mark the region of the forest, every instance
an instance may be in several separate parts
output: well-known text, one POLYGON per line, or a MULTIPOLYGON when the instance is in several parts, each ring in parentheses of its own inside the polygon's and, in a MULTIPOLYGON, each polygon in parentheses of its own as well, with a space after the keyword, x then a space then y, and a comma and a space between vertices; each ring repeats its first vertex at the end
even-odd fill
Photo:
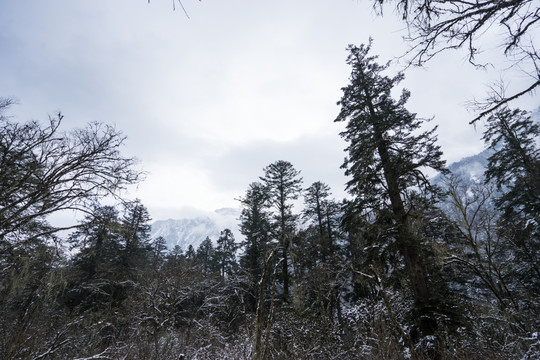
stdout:
POLYGON ((390 78, 369 52, 370 45, 349 46, 350 84, 344 88, 337 120, 346 122, 347 157, 342 165, 350 180, 347 185, 350 199, 335 200, 328 185, 320 181, 304 187, 300 173, 289 161, 279 160, 265 167, 239 200, 242 210, 238 223, 245 240, 237 243, 230 229, 224 229, 218 239, 205 239, 197 249, 166 248, 164 238, 150 239, 149 212, 139 200, 123 200, 118 194, 123 187, 141 181, 141 173, 134 169, 135 159, 121 157, 122 133, 99 122, 69 133, 59 131, 63 116, 51 117, 46 127, 37 122, 19 123, 5 114, 12 102, 2 99, 0 246, 1 294, 0 352, 2 359, 176 359, 181 355, 191 359, 311 359, 511 359, 532 359, 540 357, 539 320, 540 296, 540 126, 524 111, 502 108, 489 116, 483 139, 491 154, 483 182, 461 178, 447 170, 433 130, 419 131, 424 122, 404 107, 410 94, 404 89, 396 101, 390 92, 403 78, 403 73, 390 78), (83 221, 70 229, 53 227, 46 220, 50 213, 76 210, 86 214, 83 221), (443 187, 433 184, 425 173, 429 167, 444 175, 443 187), (108 200, 115 199, 115 205, 102 205, 108 200))
MULTIPOLYGON (((342 168, 347 177, 347 199, 336 199, 324 180, 304 185, 300 170, 283 158, 261 166, 260 177, 253 180, 237 202, 242 211, 237 223, 243 239, 236 239, 231 229, 224 229, 217 239, 205 238, 198 247, 167 249, 165 238, 150 238, 151 216, 141 200, 124 198, 124 189, 145 180, 135 158, 125 157, 121 151, 126 138, 117 128, 97 121, 70 131, 62 130, 64 116, 61 112, 43 121, 20 121, 10 115, 11 97, 0 98, 0 358, 5 360, 74 359, 383 359, 540 359, 540 122, 531 112, 509 107, 514 99, 533 90, 540 82, 509 96, 492 93, 472 123, 484 121, 483 142, 489 155, 484 176, 475 179, 449 171, 437 140, 437 128, 407 109, 410 92, 399 85, 405 76, 401 71, 394 74, 371 51, 371 43, 348 47, 349 82, 343 89, 335 122, 346 124, 340 135, 347 143, 342 168), (74 225, 53 225, 49 216, 62 213, 78 213, 81 220, 74 225), (435 173, 442 181, 432 181, 435 173)), ((483 23, 477 15, 517 9, 502 7, 458 15, 481 25, 465 33, 454 32, 459 23, 429 23, 444 11, 444 2, 433 1, 433 13, 419 13, 410 23, 418 25, 417 62, 430 60, 433 42, 451 33, 449 47, 470 46, 470 60, 474 62, 473 36, 483 23)), ((514 40, 506 50, 531 51, 518 42, 539 17, 522 18, 520 28, 507 28, 514 40)), ((421 2, 396 1, 403 12, 426 9, 421 2)))

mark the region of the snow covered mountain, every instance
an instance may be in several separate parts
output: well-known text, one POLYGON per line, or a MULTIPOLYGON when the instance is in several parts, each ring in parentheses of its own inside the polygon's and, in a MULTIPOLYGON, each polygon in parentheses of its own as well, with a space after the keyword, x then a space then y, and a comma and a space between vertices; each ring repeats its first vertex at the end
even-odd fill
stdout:
POLYGON ((484 173, 487 167, 488 162, 488 158, 493 154, 492 150, 487 149, 478 154, 464 158, 457 162, 453 163, 449 166, 449 170, 455 175, 467 179, 477 181, 482 181, 484 177, 484 173))
MULTIPOLYGON (((487 149, 478 154, 468 157, 462 159, 449 165, 448 168, 451 172, 451 173, 460 178, 460 180, 470 183, 476 183, 483 182, 484 178, 484 173, 487 167, 489 157, 493 154, 493 150, 487 149)), ((536 123, 540 124, 540 107, 530 113, 532 120, 536 123)), ((442 186, 444 186, 444 177, 439 174, 432 179, 432 183, 442 186)), ((540 139, 537 139, 539 146, 540 144, 540 139)))
POLYGON ((237 209, 229 208, 224 208, 204 215, 195 217, 178 219, 172 219, 155 221, 151 226, 151 238, 162 237, 166 240, 167 246, 171 250, 175 245, 179 245, 185 252, 190 244, 196 249, 202 241, 208 237, 215 242, 218 238, 223 230, 227 228, 231 230, 237 239, 241 236, 238 231, 238 218, 241 212, 237 209))
MULTIPOLYGON (((473 183, 483 182, 484 177, 484 173, 487 167, 488 159, 494 151, 487 149, 480 153, 472 156, 466 157, 449 165, 448 168, 452 174, 458 177, 463 181, 473 183)), ((439 174, 433 178, 431 182, 442 187, 445 185, 445 176, 439 174)))

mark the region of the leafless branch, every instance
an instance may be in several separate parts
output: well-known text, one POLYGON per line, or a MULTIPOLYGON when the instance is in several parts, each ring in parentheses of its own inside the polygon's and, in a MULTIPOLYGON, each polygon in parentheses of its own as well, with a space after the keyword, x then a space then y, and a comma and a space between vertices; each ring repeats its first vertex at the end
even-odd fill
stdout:
MULTIPOLYGON (((63 117, 59 113, 56 117, 50 118, 48 126, 42 126, 36 121, 21 124, 4 118, 0 126, 1 137, 0 142, 0 240, 17 232, 26 232, 25 228, 51 214, 65 210, 72 210, 86 212, 91 211, 92 204, 104 197, 118 198, 121 191, 128 185, 139 182, 145 174, 134 169, 135 159, 122 157, 119 150, 126 138, 111 126, 95 123, 89 124, 87 128, 74 131, 70 133, 60 132, 59 127, 63 117)), ((54 230, 48 229, 38 234, 52 234, 54 230)))
POLYGON ((478 62, 477 55, 481 52, 480 39, 493 28, 501 28, 504 33, 499 42, 503 54, 513 62, 513 66, 526 70, 533 80, 529 86, 506 97, 489 97, 486 101, 486 106, 471 122, 472 124, 506 104, 526 94, 530 93, 540 85, 539 58, 534 43, 539 39, 533 35, 540 25, 540 7, 538 2, 533 0, 478 0, 474 1, 460 0, 375 0, 375 6, 381 15, 383 5, 390 2, 394 3, 396 8, 408 25, 410 35, 405 38, 411 46, 405 55, 409 65, 421 66, 436 56, 448 50, 466 49, 468 61, 476 67, 484 68, 489 64, 478 62))

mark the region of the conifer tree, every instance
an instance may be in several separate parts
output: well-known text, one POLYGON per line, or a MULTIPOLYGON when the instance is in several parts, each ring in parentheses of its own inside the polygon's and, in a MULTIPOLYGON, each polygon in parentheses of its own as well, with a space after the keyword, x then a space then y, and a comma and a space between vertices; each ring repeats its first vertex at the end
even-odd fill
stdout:
POLYGON ((151 219, 147 209, 138 198, 136 200, 126 204, 125 211, 122 221, 122 229, 124 249, 124 253, 123 260, 125 265, 129 267, 134 267, 142 263, 150 253, 151 248, 150 239, 150 231, 151 227, 149 223, 151 219))
POLYGON ((196 259, 196 253, 194 248, 192 244, 191 243, 188 247, 187 252, 186 250, 185 256, 188 261, 192 261, 196 259))
POLYGON ((248 281, 247 301, 249 309, 255 312, 258 292, 258 286, 264 271, 265 256, 267 252, 271 235, 271 229, 269 209, 269 196, 264 185, 259 182, 253 182, 249 186, 244 197, 238 200, 241 202, 242 210, 240 217, 240 232, 246 238, 243 243, 244 251, 240 258, 240 266, 247 275, 248 281))
POLYGON ((488 158, 488 167, 486 173, 486 182, 494 181, 499 190, 503 190, 503 195, 498 199, 497 204, 507 215, 514 213, 520 213, 524 216, 532 216, 540 214, 540 149, 538 145, 538 140, 540 136, 540 124, 534 123, 528 113, 519 109, 511 110, 505 107, 488 118, 483 138, 488 148, 495 152, 488 158))
POLYGON ((347 62, 352 68, 349 85, 343 88, 343 95, 338 104, 342 107, 335 121, 347 121, 347 128, 340 134, 348 143, 347 150, 348 154, 342 167, 350 178, 347 184, 348 191, 355 197, 353 211, 368 213, 375 217, 377 213, 383 211, 391 215, 393 225, 386 230, 388 236, 394 238, 399 252, 403 258, 406 271, 414 299, 419 329, 422 335, 433 335, 438 327, 431 310, 433 300, 437 296, 430 291, 429 274, 422 256, 422 242, 415 233, 411 225, 411 211, 407 199, 412 187, 426 196, 433 196, 433 190, 423 172, 423 168, 430 168, 440 171, 444 171, 444 162, 441 158, 441 152, 436 143, 435 129, 419 133, 422 121, 404 107, 411 93, 404 89, 397 101, 392 98, 391 91, 404 77, 402 72, 392 78, 382 74, 389 66, 376 63, 376 57, 368 55, 371 45, 357 47, 350 44, 347 62))
POLYGON ((77 231, 70 235, 69 242, 80 251, 73 256, 70 280, 64 295, 64 302, 71 307, 78 307, 82 310, 106 308, 112 306, 120 306, 126 296, 125 288, 123 284, 128 272, 124 265, 125 249, 122 243, 122 227, 117 208, 111 206, 100 206, 95 209, 92 214, 87 215, 83 223, 77 231))
POLYGON ((196 254, 196 259, 202 266, 202 270, 205 275, 209 274, 214 271, 215 265, 215 249, 211 240, 208 236, 201 243, 197 249, 196 254))
MULTIPOLYGON (((167 256, 167 244, 166 239, 161 236, 156 237, 158 238, 153 239, 151 243, 152 255, 152 261, 154 266, 158 265, 159 266, 164 262, 167 256)), ((175 247, 171 252, 174 256, 178 256, 181 252, 181 248, 177 245, 175 247)))
POLYGON ((264 260, 263 258, 269 241, 271 228, 270 226, 268 209, 269 207, 268 194, 264 185, 258 182, 255 182, 250 184, 244 197, 238 200, 241 202, 242 210, 240 217, 240 232, 245 238, 244 246, 245 250, 240 259, 240 265, 250 273, 254 275, 257 280, 262 272, 262 268, 264 260))
POLYGON ((105 206, 101 207, 97 207, 92 214, 87 216, 83 225, 69 237, 73 246, 79 248, 79 253, 75 255, 74 259, 77 266, 82 273, 84 278, 92 278, 98 272, 104 271, 103 266, 107 267, 111 264, 118 264, 120 261, 120 222, 118 212, 113 206, 105 206))
POLYGON ((270 203, 275 210, 274 217, 276 232, 275 236, 279 243, 281 250, 282 275, 283 285, 283 301, 289 301, 289 250, 293 240, 296 224, 297 216, 292 213, 292 201, 298 199, 301 192, 302 179, 299 170, 298 172, 290 162, 280 160, 271 164, 264 169, 265 175, 261 179, 266 186, 269 196, 270 203))
POLYGON ((231 276, 235 270, 237 265, 236 260, 236 252, 238 248, 233 234, 230 229, 226 229, 221 232, 219 239, 218 237, 215 253, 216 262, 222 277, 225 278, 226 275, 231 276))
POLYGON ((488 118, 483 138, 489 149, 495 151, 488 159, 488 164, 486 172, 486 182, 494 181, 501 195, 496 198, 496 205, 502 212, 501 232, 513 246, 512 250, 516 252, 517 257, 521 259, 518 274, 529 290, 535 291, 535 297, 540 291, 540 151, 538 140, 540 136, 540 124, 534 123, 528 113, 518 109, 512 110, 505 108, 496 112, 488 118))
POLYGON ((108 206, 96 207, 93 213, 87 216, 80 228, 70 236, 70 243, 80 251, 73 257, 73 265, 74 275, 66 293, 65 300, 69 305, 74 306, 80 305, 82 309, 112 305, 119 306, 125 299, 129 290, 140 278, 140 270, 149 263, 151 253, 149 216, 145 206, 138 200, 125 204, 124 215, 120 219, 118 211, 114 206, 108 206))
POLYGON ((339 211, 339 206, 334 200, 330 199, 330 187, 323 182, 317 181, 305 190, 304 195, 304 208, 302 215, 304 219, 313 223, 317 230, 318 238, 318 242, 317 247, 324 263, 332 251, 334 238, 335 218, 339 211))

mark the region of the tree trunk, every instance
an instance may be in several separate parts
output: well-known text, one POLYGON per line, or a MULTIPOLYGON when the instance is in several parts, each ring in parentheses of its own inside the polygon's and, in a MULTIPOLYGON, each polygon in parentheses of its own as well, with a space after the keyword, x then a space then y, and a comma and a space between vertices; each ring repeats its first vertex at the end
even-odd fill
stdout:
MULTIPOLYGON (((409 279, 415 302, 415 316, 419 321, 418 326, 422 336, 429 336, 434 335, 437 328, 437 324, 429 309, 431 295, 427 283, 427 273, 421 261, 418 239, 412 233, 410 229, 409 221, 400 192, 398 175, 391 161, 387 142, 385 140, 381 129, 376 121, 377 115, 374 107, 371 101, 369 90, 364 87, 364 91, 368 100, 368 107, 373 119, 374 137, 377 142, 377 151, 380 157, 392 210, 395 219, 398 224, 398 230, 396 238, 399 250, 404 259, 406 271, 409 279)), ((436 354, 432 358, 439 358, 436 354)))
POLYGON ((289 284, 288 263, 288 258, 287 260, 288 252, 288 243, 286 239, 286 237, 283 242, 283 250, 282 248, 283 254, 282 270, 283 274, 283 298, 284 302, 288 302, 289 300, 289 284))

